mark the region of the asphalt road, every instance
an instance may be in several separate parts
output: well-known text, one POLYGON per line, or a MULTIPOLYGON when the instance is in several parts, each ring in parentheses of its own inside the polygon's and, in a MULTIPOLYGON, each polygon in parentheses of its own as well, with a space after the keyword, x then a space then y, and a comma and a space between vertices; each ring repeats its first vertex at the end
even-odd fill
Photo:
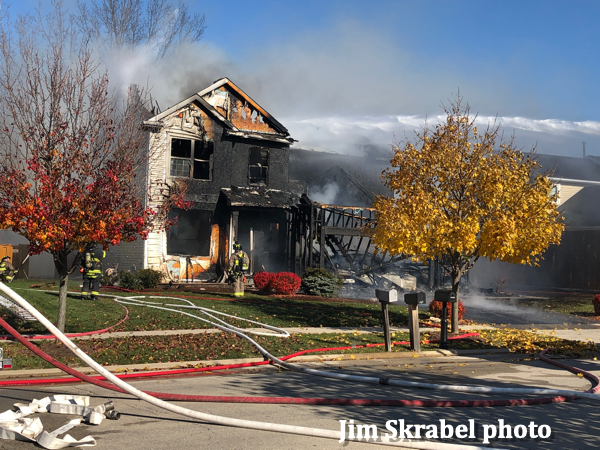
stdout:
MULTIPOLYGON (((572 402, 533 406, 481 408, 429 408, 351 407, 208 403, 178 403, 191 409, 219 415, 260 421, 340 430, 339 420, 353 419, 356 424, 375 424, 383 436, 386 421, 402 419, 411 424, 437 424, 443 419, 454 425, 467 424, 469 419, 476 420, 477 439, 446 439, 441 442, 482 445, 483 425, 497 424, 500 418, 512 425, 547 424, 553 431, 548 439, 493 439, 487 447, 500 448, 552 449, 594 449, 598 447, 600 410, 599 403, 591 400, 577 400, 572 402)), ((97 450, 130 450, 141 449, 164 450, 193 448, 230 449, 364 449, 384 448, 364 443, 341 444, 333 440, 227 427, 204 423, 171 413, 126 395, 116 394, 85 384, 34 388, 3 389, 0 398, 0 412, 10 409, 15 402, 24 402, 54 394, 91 395, 93 406, 111 399, 122 414, 120 421, 105 420, 100 426, 80 425, 69 433, 79 439, 89 434, 97 438, 97 450)), ((311 363, 315 367, 331 370, 446 384, 471 384, 516 387, 525 385, 585 390, 591 385, 588 381, 556 367, 537 361, 522 360, 517 354, 490 354, 475 357, 405 358, 388 360, 311 363)), ((490 399, 503 397, 398 388, 351 383, 288 372, 270 366, 260 370, 238 371, 226 374, 140 381, 131 383, 139 389, 177 393, 219 395, 319 397, 334 398, 423 399, 490 399)), ((67 422, 70 416, 43 414, 41 418, 47 430, 52 430, 67 422)), ((29 442, 0 441, 0 449, 17 450, 40 448, 29 442)), ((594 360, 571 362, 583 369, 600 374, 600 364, 594 360)))

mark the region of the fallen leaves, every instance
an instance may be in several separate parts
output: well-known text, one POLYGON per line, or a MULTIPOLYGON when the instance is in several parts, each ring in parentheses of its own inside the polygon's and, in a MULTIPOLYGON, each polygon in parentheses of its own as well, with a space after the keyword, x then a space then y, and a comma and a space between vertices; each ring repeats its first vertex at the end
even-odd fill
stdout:
POLYGON ((580 357, 589 356, 597 351, 596 344, 591 341, 587 342, 562 339, 551 335, 542 335, 533 333, 529 331, 509 328, 494 330, 483 330, 479 331, 483 339, 488 343, 494 346, 502 348, 508 348, 511 352, 529 354, 539 353, 541 350, 549 349, 551 355, 560 355, 572 357, 580 357))

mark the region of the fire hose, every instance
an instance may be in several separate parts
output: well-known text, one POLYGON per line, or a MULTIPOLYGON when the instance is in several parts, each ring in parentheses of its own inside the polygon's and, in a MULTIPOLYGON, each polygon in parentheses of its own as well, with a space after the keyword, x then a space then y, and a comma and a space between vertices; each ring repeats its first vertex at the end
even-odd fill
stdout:
MULTIPOLYGON (((231 332, 253 344, 262 355, 275 363, 289 370, 323 377, 374 384, 381 384, 395 386, 403 386, 429 389, 478 393, 505 394, 534 394, 560 396, 576 398, 587 398, 600 399, 592 392, 583 392, 564 390, 528 388, 500 388, 472 386, 442 385, 374 377, 368 377, 343 374, 306 368, 284 362, 284 358, 280 359, 271 354, 258 343, 243 333, 243 332, 261 335, 288 337, 289 333, 282 329, 250 320, 193 305, 189 300, 173 297, 165 297, 149 296, 149 298, 159 298, 176 300, 188 303, 188 305, 175 305, 167 303, 146 302, 138 299, 146 296, 122 297, 112 295, 100 294, 103 296, 112 297, 117 303, 149 307, 183 314, 198 319, 226 332, 231 332), (281 333, 277 334, 237 328, 211 315, 216 314, 260 325, 264 327, 281 333), (221 325, 187 312, 158 306, 159 303, 169 306, 197 309, 206 315, 220 322, 221 325)), ((584 373, 579 369, 575 369, 579 373, 584 373)))
MULTIPOLYGON (((6 286, 0 283, 0 289, 8 295, 21 306, 26 309, 83 361, 107 379, 125 391, 154 405, 182 415, 219 424, 313 436, 339 439, 341 433, 337 431, 258 422, 239 419, 232 419, 194 411, 164 402, 127 384, 106 370, 83 352, 24 299, 6 286)), ((281 366, 294 370, 315 375, 352 381, 358 381, 372 383, 374 379, 380 384, 423 387, 428 388, 447 390, 459 390, 464 392, 515 393, 563 395, 572 397, 599 398, 593 394, 564 390, 542 389, 515 389, 454 386, 461 389, 448 389, 444 386, 425 383, 415 383, 372 377, 363 377, 333 373, 311 369, 299 368, 271 355, 253 340, 239 331, 213 323, 217 328, 231 332, 252 342, 262 354, 281 366)), ((382 444, 393 445, 414 448, 433 448, 437 449, 446 448, 480 448, 480 447, 413 441, 407 440, 393 441, 384 438, 382 444)), ((139 303, 139 299, 129 298, 122 298, 119 302, 132 304, 139 303)), ((166 310, 170 309, 148 304, 145 306, 166 310)), ((198 317, 188 313, 176 311, 194 317, 198 317)))
MULTIPOLYGON (((478 393, 503 394, 524 394, 564 396, 583 398, 592 398, 600 401, 600 396, 590 393, 567 390, 528 388, 503 388, 475 386, 440 385, 431 383, 415 382, 386 378, 361 376, 337 373, 301 367, 284 361, 271 354, 253 339, 245 335, 243 331, 234 327, 220 325, 186 312, 158 306, 157 303, 145 302, 138 299, 141 297, 121 297, 111 296, 119 303, 133 305, 143 305, 152 308, 175 312, 193 317, 205 322, 210 323, 217 328, 227 332, 231 332, 248 341, 265 357, 277 364, 289 370, 328 378, 372 384, 380 384, 394 386, 411 387, 438 390, 478 393)), ((173 299, 190 303, 191 307, 211 316, 207 311, 214 313, 215 311, 193 305, 190 301, 173 297, 159 297, 151 296, 148 298, 158 298, 173 299)), ((161 303, 167 306, 187 307, 186 306, 161 303)))
MULTIPOLYGON (((426 407, 481 407, 533 405, 555 403, 567 401, 574 398, 561 396, 546 398, 523 399, 489 400, 392 400, 368 399, 339 399, 317 398, 270 397, 216 396, 178 394, 144 391, 146 393, 160 399, 174 401, 238 403, 287 404, 333 405, 342 406, 356 405, 365 406, 426 407)), ((122 393, 127 393, 118 387, 82 373, 63 364, 44 352, 21 335, 5 321, 0 317, 0 324, 16 339, 41 358, 58 368, 80 380, 107 389, 122 393)), ((593 374, 554 361, 545 357, 540 354, 540 359, 544 358, 548 362, 576 373, 581 373, 595 385, 589 392, 596 392, 600 387, 600 380, 593 374)), ((225 365, 221 366, 203 368, 207 371, 224 370, 232 368, 256 366, 269 363, 262 361, 254 363, 225 365)), ((56 383, 61 379, 45 379, 41 381, 45 384, 56 383)), ((8 386, 21 383, 7 382, 0 382, 0 387, 8 386)), ((184 371, 172 370, 167 374, 176 374, 184 371)), ((288 359, 297 355, 291 354, 282 358, 288 359)), ((28 381, 22 384, 32 384, 28 381)), ((316 349, 322 351, 328 349, 316 349)))

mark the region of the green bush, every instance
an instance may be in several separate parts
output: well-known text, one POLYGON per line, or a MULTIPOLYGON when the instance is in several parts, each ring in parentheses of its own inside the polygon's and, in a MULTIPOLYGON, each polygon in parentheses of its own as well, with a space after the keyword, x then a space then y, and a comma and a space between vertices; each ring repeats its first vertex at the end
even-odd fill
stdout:
POLYGON ((142 287, 147 289, 151 289, 156 288, 161 281, 163 276, 162 272, 152 269, 140 269, 135 272, 135 276, 139 281, 142 287))
POLYGON ((138 290, 142 288, 141 282, 139 280, 135 275, 130 272, 126 270, 122 270, 119 274, 119 287, 130 290, 138 290))
POLYGON ((333 297, 338 294, 343 282, 343 279, 324 269, 314 268, 308 268, 304 274, 301 285, 303 292, 309 295, 313 295, 325 297, 333 297))
POLYGON ((143 288, 148 289, 152 289, 158 286, 162 278, 162 273, 153 269, 139 269, 133 275, 130 271, 122 270, 119 274, 119 286, 125 289, 134 290, 139 290, 143 288))

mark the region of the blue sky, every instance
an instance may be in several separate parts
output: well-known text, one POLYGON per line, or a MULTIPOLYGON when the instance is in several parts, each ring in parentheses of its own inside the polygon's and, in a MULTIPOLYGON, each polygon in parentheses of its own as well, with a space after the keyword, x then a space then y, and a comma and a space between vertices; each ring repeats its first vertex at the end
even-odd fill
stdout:
MULTIPOLYGON (((373 143, 384 146, 409 135, 427 119, 432 123, 441 112, 440 104, 447 101, 458 90, 484 120, 497 115, 505 126, 505 133, 515 133, 518 144, 527 147, 537 143, 539 153, 581 156, 581 141, 586 141, 588 154, 600 155, 599 69, 600 3, 592 0, 568 1, 531 0, 475 1, 380 0, 360 1, 305 0, 301 1, 260 1, 187 2, 191 10, 206 14, 207 29, 202 43, 171 56, 159 66, 142 58, 132 58, 114 69, 121 72, 122 82, 150 78, 154 94, 164 108, 199 90, 219 77, 228 76, 288 127, 301 147, 350 152, 357 144, 373 143)), ((12 8, 21 12, 37 2, 26 1, 12 8)))

